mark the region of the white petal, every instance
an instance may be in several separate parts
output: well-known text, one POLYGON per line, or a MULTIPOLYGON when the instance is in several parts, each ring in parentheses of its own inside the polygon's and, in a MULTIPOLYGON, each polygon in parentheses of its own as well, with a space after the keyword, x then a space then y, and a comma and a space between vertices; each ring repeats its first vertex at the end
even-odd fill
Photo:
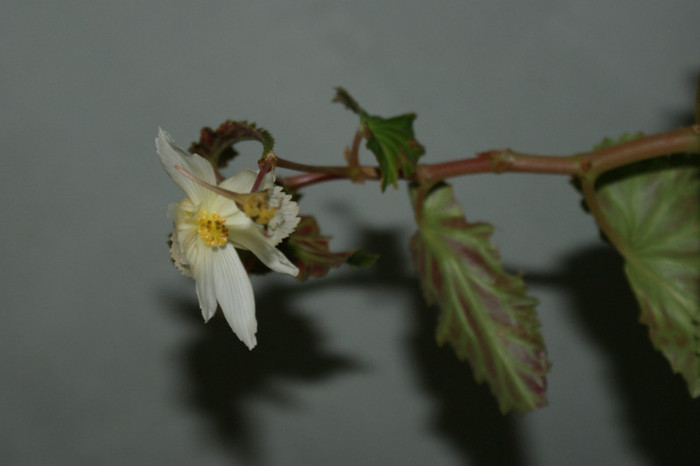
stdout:
POLYGON ((194 275, 196 282, 196 289, 203 317, 206 323, 215 314, 217 307, 217 299, 215 283, 216 273, 214 257, 215 252, 211 247, 205 246, 196 249, 198 254, 196 258, 190 258, 195 260, 194 271, 194 275))
POLYGON ((175 144, 171 137, 166 131, 159 129, 158 135, 155 141, 158 154, 164 168, 173 181, 186 193, 186 195, 196 203, 202 202, 213 195, 209 190, 193 181, 175 169, 175 165, 185 169, 201 180, 211 184, 216 184, 216 176, 210 163, 202 157, 196 154, 189 154, 175 144))
MULTIPOLYGON (((249 169, 244 169, 235 175, 221 182, 219 186, 224 189, 238 193, 250 193, 254 185, 254 183, 258 175, 258 171, 254 171, 249 169)), ((273 173, 267 173, 264 177, 259 189, 260 190, 264 190, 272 187, 275 179, 273 173)))
POLYGON ((266 238, 253 223, 249 228, 243 229, 235 229, 235 232, 229 229, 230 233, 229 239, 242 248, 249 250, 268 267, 272 270, 279 273, 284 273, 293 276, 297 276, 299 272, 298 268, 291 263, 279 250, 270 243, 270 239, 266 238))
POLYGON ((178 221, 178 209, 179 205, 176 203, 172 203, 168 205, 166 214, 168 218, 174 221, 178 221))
POLYGON ((255 304, 253 290, 248 275, 232 245, 227 245, 227 247, 214 251, 214 276, 216 292, 216 296, 226 319, 236 335, 251 349, 256 345, 257 322, 255 315, 255 304))
POLYGON ((272 193, 270 204, 279 208, 275 215, 268 225, 269 232, 272 245, 276 245, 292 233, 300 221, 298 216, 299 210, 298 204, 291 200, 292 196, 283 192, 281 187, 275 186, 272 193))
POLYGON ((174 231, 170 236, 171 245, 170 246, 170 255, 174 265, 183 275, 189 278, 195 278, 187 262, 184 258, 183 251, 178 239, 178 234, 174 231))
POLYGON ((271 172, 267 172, 269 173, 265 174, 259 188, 259 190, 263 190, 268 189, 273 187, 275 181, 275 177, 273 173, 271 172))

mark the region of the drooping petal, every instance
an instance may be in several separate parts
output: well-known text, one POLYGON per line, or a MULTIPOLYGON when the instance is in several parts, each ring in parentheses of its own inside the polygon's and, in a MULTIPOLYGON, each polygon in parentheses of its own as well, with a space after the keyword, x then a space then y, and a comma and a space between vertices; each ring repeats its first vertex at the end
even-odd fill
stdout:
POLYGON ((213 260, 214 282, 217 299, 227 321, 236 335, 251 349, 256 345, 257 322, 255 315, 255 304, 252 286, 246 271, 233 247, 229 246, 217 251, 213 260))
POLYGON ((296 277, 299 272, 298 268, 288 260, 284 254, 271 244, 270 239, 265 237, 255 225, 251 224, 248 228, 239 229, 235 228, 235 235, 231 235, 231 237, 237 247, 249 250, 268 267, 272 270, 279 273, 283 273, 296 277))
POLYGON ((196 290, 203 317, 206 323, 215 314, 217 307, 217 296, 215 283, 217 270, 215 266, 215 253, 212 248, 204 246, 197 248, 196 264, 194 268, 194 277, 196 281, 196 290))
POLYGON ((202 157, 196 154, 189 154, 175 144, 171 137, 166 131, 159 129, 158 135, 156 139, 156 148, 162 164, 164 168, 173 181, 178 185, 195 204, 202 202, 212 196, 211 192, 190 179, 174 167, 179 166, 185 169, 201 180, 212 184, 216 184, 216 177, 212 167, 208 161, 202 157))

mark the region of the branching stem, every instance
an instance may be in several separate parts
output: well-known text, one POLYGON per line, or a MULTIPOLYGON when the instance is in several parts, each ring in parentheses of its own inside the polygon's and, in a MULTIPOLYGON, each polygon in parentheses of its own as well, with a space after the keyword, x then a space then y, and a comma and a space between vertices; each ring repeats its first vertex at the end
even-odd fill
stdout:
MULTIPOLYGON (((522 154, 509 149, 488 151, 480 153, 475 157, 440 163, 418 165, 414 176, 402 178, 425 184, 432 184, 448 178, 483 173, 524 172, 528 173, 572 175, 581 178, 595 178, 602 173, 621 166, 651 158, 674 153, 700 153, 700 124, 663 133, 647 136, 599 150, 567 156, 553 156, 522 154)), ((278 167, 305 172, 305 174, 279 180, 289 189, 297 189, 324 181, 339 179, 349 179, 360 182, 366 179, 375 180, 381 179, 380 169, 375 166, 359 166, 357 155, 360 140, 356 134, 351 149, 347 151, 348 166, 318 166, 302 164, 278 158, 277 163, 278 167)))

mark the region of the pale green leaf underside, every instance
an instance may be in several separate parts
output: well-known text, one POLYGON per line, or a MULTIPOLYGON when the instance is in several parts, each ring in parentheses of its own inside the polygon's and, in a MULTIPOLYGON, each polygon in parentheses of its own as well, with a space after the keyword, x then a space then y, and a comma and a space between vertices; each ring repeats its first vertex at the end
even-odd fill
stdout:
POLYGON ((536 301, 527 295, 522 279, 504 272, 496 248, 488 241, 493 228, 486 224, 468 224, 461 208, 452 195, 451 187, 444 185, 431 192, 421 206, 417 206, 416 189, 411 190, 414 206, 420 214, 418 231, 411 240, 412 257, 419 272, 425 296, 429 304, 437 303, 441 310, 436 334, 439 344, 450 343, 459 358, 469 360, 477 382, 488 381, 492 392, 498 400, 502 413, 512 410, 521 414, 546 405, 546 373, 549 367, 534 308, 536 301))
POLYGON ((686 165, 639 172, 604 185, 597 190, 598 201, 605 217, 619 238, 615 242, 625 259, 625 272, 641 308, 640 320, 649 327, 650 337, 655 347, 660 350, 669 361, 674 371, 683 376, 693 397, 700 396, 700 180, 697 166, 686 165))

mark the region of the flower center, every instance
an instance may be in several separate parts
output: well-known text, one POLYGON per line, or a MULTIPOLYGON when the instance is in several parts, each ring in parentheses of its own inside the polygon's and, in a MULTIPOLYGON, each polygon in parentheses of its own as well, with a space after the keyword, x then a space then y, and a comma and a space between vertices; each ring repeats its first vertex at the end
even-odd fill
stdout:
POLYGON ((228 236, 228 230, 225 225, 225 219, 221 219, 220 215, 216 213, 209 213, 204 210, 198 221, 198 233, 207 245, 214 247, 220 247, 226 244, 228 236))
POLYGON ((263 191, 245 195, 245 200, 240 205, 245 215, 260 225, 267 225, 272 219, 279 208, 280 207, 271 207, 268 202, 269 198, 269 191, 263 191))

